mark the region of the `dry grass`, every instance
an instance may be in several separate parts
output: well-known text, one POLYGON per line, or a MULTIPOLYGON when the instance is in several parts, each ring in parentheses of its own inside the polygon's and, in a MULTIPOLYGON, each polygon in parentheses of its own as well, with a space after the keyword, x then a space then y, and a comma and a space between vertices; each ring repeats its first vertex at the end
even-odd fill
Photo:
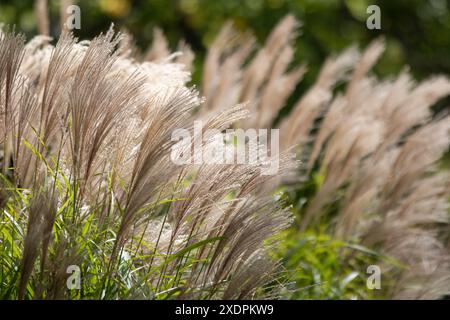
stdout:
MULTIPOLYGON (((445 114, 434 115, 431 108, 438 100, 450 94, 450 81, 444 76, 435 76, 417 84, 406 69, 398 76, 387 80, 381 80, 369 73, 384 50, 384 39, 377 39, 361 54, 354 46, 325 62, 314 85, 294 105, 291 112, 279 123, 282 147, 286 149, 295 144, 299 145, 299 154, 306 162, 297 176, 284 176, 285 183, 310 179, 315 175, 323 179, 316 193, 302 209, 301 230, 320 220, 327 205, 337 201, 341 205, 333 227, 336 237, 355 240, 382 253, 396 258, 406 268, 394 276, 394 284, 386 296, 393 298, 438 298, 450 292, 450 252, 447 240, 449 217, 449 180, 447 172, 437 168, 439 161, 450 145, 450 117, 445 114), (346 83, 343 92, 335 92, 336 85, 346 83)), ((205 62, 202 91, 209 101, 205 106, 206 111, 226 108, 226 102, 249 103, 254 117, 243 125, 262 127, 272 127, 278 112, 294 89, 305 69, 290 66, 293 54, 292 43, 295 39, 297 23, 292 16, 287 16, 276 26, 263 47, 255 53, 254 40, 247 34, 238 34, 230 25, 226 25, 210 49, 205 62)), ((388 266, 382 266, 388 275, 391 271, 388 266)))
MULTIPOLYGON (((68 298, 74 295, 65 288, 66 268, 72 264, 78 264, 86 275, 97 272, 93 280, 100 289, 93 289, 84 297, 99 298, 162 298, 174 295, 180 298, 250 298, 262 294, 258 289, 270 280, 277 263, 266 257, 264 241, 291 224, 288 211, 258 187, 274 177, 261 175, 260 167, 253 165, 217 165, 177 166, 170 160, 171 134, 177 128, 192 128, 193 112, 201 103, 198 93, 186 87, 189 75, 182 65, 165 60, 139 63, 129 57, 123 42, 128 39, 111 31, 90 41, 77 42, 70 34, 63 34, 54 47, 47 38, 40 35, 25 45, 23 37, 7 31, 0 35, 0 107, 1 113, 0 142, 4 151, 2 194, 2 216, 11 240, 2 239, 5 254, 18 247, 17 254, 2 263, 3 273, 16 272, 20 277, 1 279, 5 282, 4 298, 68 298), (11 220, 26 223, 23 239, 14 229, 11 220), (125 277, 133 275, 132 280, 124 285, 119 275, 124 263, 129 270, 125 277), (252 281, 241 281, 250 272, 252 281), (131 256, 130 261, 123 261, 123 256, 131 256)), ((248 114, 240 106, 205 117, 204 132, 210 128, 225 129, 248 114)), ((281 164, 282 168, 289 168, 289 155, 281 164)))
MULTIPOLYGON (((22 38, 8 33, 2 34, 0 50, 0 102, 2 117, 0 129, 4 151, 3 175, 12 177, 13 184, 32 193, 29 206, 22 212, 29 224, 24 242, 19 296, 23 298, 27 281, 35 274, 62 274, 52 263, 62 256, 62 265, 82 259, 71 235, 56 242, 50 230, 65 212, 60 207, 70 196, 74 207, 70 215, 75 222, 67 227, 73 234, 88 219, 94 219, 97 229, 117 228, 106 273, 107 280, 115 263, 140 234, 152 253, 141 263, 151 271, 160 264, 162 270, 144 275, 153 295, 176 291, 181 297, 252 298, 275 265, 264 257, 263 241, 290 224, 289 214, 262 191, 284 184, 300 183, 313 177, 321 177, 316 192, 302 208, 300 232, 322 219, 327 205, 338 202, 340 206, 331 228, 337 238, 352 239, 395 259, 405 266, 397 271, 379 261, 386 273, 395 272, 393 285, 386 289, 388 298, 433 299, 450 293, 450 255, 448 237, 450 181, 446 172, 436 166, 449 145, 450 116, 433 114, 430 107, 450 92, 450 81, 439 75, 417 84, 406 69, 396 77, 382 81, 369 72, 385 49, 383 39, 376 40, 361 54, 355 46, 325 62, 315 83, 280 123, 283 151, 296 144, 305 165, 295 174, 288 170, 292 165, 287 155, 279 176, 270 181, 252 166, 207 166, 180 168, 170 162, 170 134, 175 128, 190 127, 195 118, 206 120, 206 128, 225 128, 233 124, 240 127, 269 128, 306 70, 304 66, 292 67, 293 45, 299 23, 291 16, 286 16, 273 31, 262 48, 257 51, 251 34, 240 34, 228 23, 209 49, 203 70, 202 103, 197 92, 186 87, 194 56, 188 46, 181 41, 178 53, 171 53, 162 33, 156 29, 154 42, 145 55, 139 55, 130 35, 115 36, 110 32, 89 42, 78 42, 65 34, 54 48, 43 35, 24 45, 22 38), (250 111, 250 119, 240 107, 233 107, 244 103, 250 111), (336 85, 345 83, 345 89, 337 92, 336 85), (185 251, 206 240, 213 241, 185 251), (42 265, 39 270, 34 265, 38 259, 42 265)), ((1 192, 3 207, 11 196, 6 189, 1 192)), ((57 294, 47 288, 41 290, 46 297, 57 294)), ((140 247, 130 246, 137 251, 148 252, 140 247)))

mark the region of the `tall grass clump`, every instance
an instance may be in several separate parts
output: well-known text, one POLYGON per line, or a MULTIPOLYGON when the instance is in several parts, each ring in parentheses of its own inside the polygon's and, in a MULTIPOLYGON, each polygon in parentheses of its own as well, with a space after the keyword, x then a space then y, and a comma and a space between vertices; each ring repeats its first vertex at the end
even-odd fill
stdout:
POLYGON ((289 14, 275 28, 261 47, 250 33, 240 33, 227 23, 207 52, 199 92, 187 86, 195 57, 187 44, 181 41, 176 53, 171 52, 162 32, 156 28, 152 45, 144 54, 134 47, 132 37, 126 32, 116 35, 111 31, 90 41, 78 41, 65 31, 54 46, 45 34, 28 41, 8 30, 0 35, 0 144, 3 153, 0 196, 1 296, 5 298, 156 298, 341 298, 435 299, 450 294, 449 200, 450 179, 440 160, 450 146, 450 117, 445 113, 433 113, 433 105, 450 94, 450 80, 438 75, 417 83, 406 68, 399 75, 380 80, 371 70, 384 50, 384 40, 378 38, 361 53, 355 45, 326 60, 314 84, 291 107, 289 98, 307 70, 306 65, 293 65, 294 49, 299 23, 289 14), (205 128, 280 128, 281 166, 278 176, 263 176, 258 165, 200 165, 178 166, 171 161, 171 133, 178 128, 192 129, 193 121, 201 119, 205 128), (365 286, 368 265, 378 265, 382 271, 382 289, 371 293, 365 286), (70 266, 80 266, 82 283, 79 290, 68 290, 66 283, 70 266), (288 154, 294 144, 302 162, 299 166, 288 154), (291 212, 297 217, 291 228, 291 212))
MULTIPOLYGON (((127 36, 109 31, 89 41, 78 42, 71 34, 64 32, 54 46, 48 36, 39 35, 26 44, 24 37, 6 29, 0 36, 0 142, 2 153, 0 189, 0 297, 4 299, 117 299, 218 298, 239 299, 276 295, 276 288, 265 288, 266 284, 274 280, 279 269, 278 263, 268 256, 267 240, 291 224, 289 211, 273 198, 262 191, 261 185, 270 185, 271 176, 262 175, 260 168, 254 165, 206 165, 178 166, 171 161, 172 133, 176 128, 192 128, 194 110, 203 103, 196 90, 185 86, 190 77, 184 66, 169 59, 155 62, 137 62, 126 48, 127 36)), ((248 115, 240 106, 207 116, 203 127, 222 130, 248 115)), ((291 167, 290 158, 286 154, 281 161, 282 171, 291 167)))
MULTIPOLYGON (((436 102, 450 94, 450 82, 446 76, 433 76, 419 83, 414 80, 406 67, 399 75, 383 80, 370 72, 386 46, 382 38, 375 40, 362 54, 354 45, 342 53, 326 60, 313 86, 289 108, 285 108, 288 99, 306 70, 305 66, 292 66, 294 55, 293 45, 299 23, 290 14, 276 26, 263 46, 258 48, 253 37, 247 33, 240 33, 229 24, 224 27, 209 49, 203 68, 202 94, 206 97, 203 113, 227 109, 227 105, 249 101, 252 117, 240 125, 251 127, 279 127, 282 149, 298 144, 298 153, 303 162, 296 174, 282 177, 278 182, 285 187, 287 198, 294 204, 298 219, 296 225, 289 233, 287 241, 293 243, 285 251, 285 262, 289 265, 292 259, 302 266, 295 249, 305 236, 301 235, 307 230, 316 230, 318 240, 325 226, 328 234, 346 247, 359 248, 372 253, 365 263, 353 267, 365 280, 368 262, 381 266, 384 281, 382 297, 398 299, 434 299, 450 294, 450 270, 449 215, 450 181, 448 171, 440 163, 450 144, 450 118, 447 112, 435 113, 432 108, 436 102), (279 120, 279 112, 283 107, 289 114, 279 120)), ((361 250, 340 250, 341 269, 335 275, 345 277, 339 273, 348 269, 349 264, 361 250)))

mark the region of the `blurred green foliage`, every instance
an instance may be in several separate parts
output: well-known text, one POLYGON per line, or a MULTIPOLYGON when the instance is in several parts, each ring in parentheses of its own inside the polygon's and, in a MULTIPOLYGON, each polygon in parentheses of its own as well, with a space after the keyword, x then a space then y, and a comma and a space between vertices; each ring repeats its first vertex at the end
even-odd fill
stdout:
MULTIPOLYGON (((380 255, 361 246, 351 244, 332 238, 323 226, 315 230, 309 230, 303 233, 299 233, 292 229, 280 235, 283 239, 280 246, 276 248, 275 257, 281 260, 287 271, 287 289, 284 295, 290 299, 384 299, 385 290, 369 289, 366 284, 368 276, 367 271, 367 266, 379 263, 380 255)), ((386 289, 388 280, 384 275, 382 289, 386 289)))
MULTIPOLYGON (((202 59, 208 46, 226 20, 232 19, 240 29, 251 29, 262 42, 275 24, 287 13, 293 13, 302 23, 301 36, 297 42, 296 62, 302 61, 307 62, 310 70, 297 92, 301 92, 311 84, 326 56, 338 52, 353 43, 364 46, 377 36, 384 35, 387 40, 387 51, 375 70, 380 74, 385 75, 397 72, 406 64, 411 66, 413 72, 419 79, 434 73, 450 73, 450 0, 398 0, 394 1, 358 0, 178 0, 79 0, 73 2, 81 7, 81 19, 82 29, 76 32, 82 38, 89 38, 107 29, 112 21, 116 25, 127 29, 135 36, 139 46, 146 47, 151 40, 153 26, 159 26, 165 31, 173 48, 181 37, 185 39, 192 45, 198 57, 194 82, 198 83, 202 59), (370 30, 366 28, 367 8, 371 4, 378 4, 381 9, 381 30, 370 30)), ((0 22, 14 24, 30 36, 36 32, 33 10, 33 0, 0 0, 0 22)), ((58 33, 58 24, 59 0, 49 0, 51 9, 52 33, 55 37, 58 33)))

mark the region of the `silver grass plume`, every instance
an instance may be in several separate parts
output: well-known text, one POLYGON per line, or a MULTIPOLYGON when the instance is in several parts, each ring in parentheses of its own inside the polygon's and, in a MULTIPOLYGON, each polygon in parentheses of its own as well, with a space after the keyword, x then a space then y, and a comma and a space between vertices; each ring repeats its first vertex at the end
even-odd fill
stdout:
MULTIPOLYGON (((262 176, 260 168, 248 165, 219 165, 177 166, 170 160, 171 134, 176 128, 192 128, 194 110, 203 102, 197 91, 185 86, 191 76, 182 63, 173 63, 171 58, 141 63, 131 57, 127 45, 127 35, 115 34, 112 29, 90 41, 78 41, 65 31, 53 47, 48 37, 41 35, 26 43, 23 37, 9 31, 2 31, 0 38, 0 140, 4 154, 2 174, 10 177, 11 184, 30 196, 30 205, 20 212, 21 218, 28 221, 21 259, 18 298, 27 298, 27 288, 32 279, 39 279, 33 298, 69 298, 65 289, 66 268, 73 263, 83 264, 87 253, 76 241, 86 233, 80 226, 89 224, 89 232, 114 229, 115 235, 102 287, 108 287, 116 276, 114 266, 127 253, 135 252, 143 256, 139 270, 159 270, 146 274, 145 283, 136 284, 151 286, 150 292, 135 291, 134 297, 157 298, 168 293, 177 292, 179 298, 251 298, 258 294, 258 289, 270 280, 278 264, 266 255, 265 241, 290 225, 291 219, 287 209, 263 192, 260 187, 274 177, 262 176), (55 227, 66 223, 66 232, 55 234, 55 227), (252 282, 240 282, 241 277, 250 272, 252 276, 252 282)), ((212 128, 224 130, 248 114, 239 106, 205 116, 205 130, 212 128)), ((287 153, 281 156, 281 169, 286 170, 296 165, 287 153)), ((1 195, 7 197, 12 197, 2 183, 1 195)))
MULTIPOLYGON (((377 39, 361 54, 354 46, 337 56, 330 57, 324 64, 314 85, 294 105, 289 115, 282 119, 279 126, 283 150, 297 143, 299 153, 305 164, 297 174, 285 176, 274 184, 305 181, 316 166, 324 179, 314 197, 308 202, 301 220, 302 230, 318 220, 325 211, 325 206, 335 201, 342 202, 334 228, 337 237, 356 240, 396 259, 406 267, 394 277, 394 284, 388 293, 389 298, 434 299, 450 293, 450 252, 446 233, 449 229, 449 179, 446 171, 437 168, 438 161, 450 146, 450 117, 446 115, 433 116, 431 108, 438 100, 450 94, 450 82, 445 76, 435 76, 417 84, 406 69, 396 78, 381 81, 369 73, 384 50, 384 39, 377 39), (344 92, 334 93, 336 85, 345 82, 344 92)), ((305 71, 305 66, 290 68, 298 23, 290 14, 277 25, 261 49, 255 50, 255 41, 250 34, 237 32, 231 24, 226 24, 209 49, 203 70, 202 92, 209 99, 199 114, 207 114, 213 110, 222 110, 233 103, 249 103, 254 116, 242 125, 265 127, 272 127, 276 117, 305 71)), ((380 262, 386 270, 391 267, 380 262)))

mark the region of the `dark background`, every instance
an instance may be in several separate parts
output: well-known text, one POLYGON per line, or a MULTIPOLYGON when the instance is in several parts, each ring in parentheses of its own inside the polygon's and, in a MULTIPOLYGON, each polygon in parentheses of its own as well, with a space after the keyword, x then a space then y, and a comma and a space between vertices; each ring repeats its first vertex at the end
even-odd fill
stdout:
MULTIPOLYGON (((151 40, 153 26, 159 26, 164 30, 173 49, 180 38, 184 38, 190 43, 197 55, 194 82, 198 82, 201 69, 201 62, 207 48, 225 21, 229 19, 233 20, 239 29, 250 29, 262 42, 273 27, 286 13, 292 13, 302 22, 301 35, 296 44, 296 62, 308 62, 309 71, 303 83, 306 88, 310 85, 326 56, 340 51, 354 42, 362 47, 381 34, 387 38, 387 51, 374 71, 383 76, 398 72, 405 64, 410 65, 414 75, 420 79, 432 74, 441 73, 450 74, 450 0, 387 0, 383 1, 365 0, 167 0, 80 0, 73 2, 81 7, 81 29, 74 32, 81 38, 88 38, 108 29, 112 21, 120 28, 124 27, 134 35, 139 46, 144 49, 151 40), (381 9, 381 30, 368 30, 365 22, 368 16, 365 9, 372 4, 377 4, 381 9)), ((33 0, 0 0, 0 23, 13 24, 30 37, 36 33, 36 19, 33 12, 33 0)), ((57 36, 59 32, 59 1, 50 1, 52 35, 57 36)), ((297 89, 302 91, 302 85, 297 89)))

